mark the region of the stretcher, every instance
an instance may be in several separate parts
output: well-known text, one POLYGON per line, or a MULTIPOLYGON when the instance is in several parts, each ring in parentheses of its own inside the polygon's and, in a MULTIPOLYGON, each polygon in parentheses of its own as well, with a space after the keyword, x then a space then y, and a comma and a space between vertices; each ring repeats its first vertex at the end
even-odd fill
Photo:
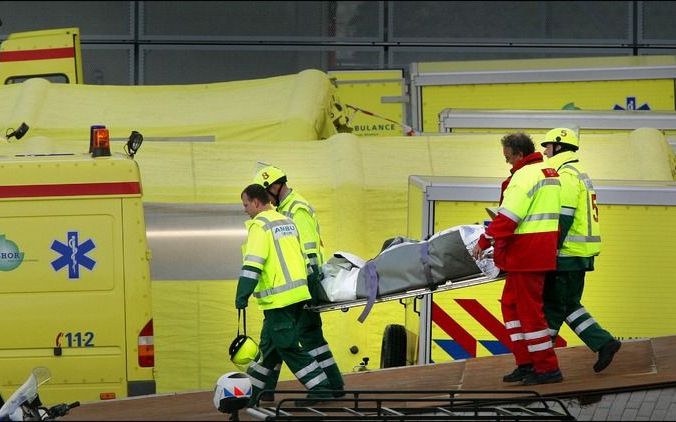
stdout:
POLYGON ((366 305, 358 320, 363 323, 374 304, 380 302, 428 295, 437 292, 486 283, 498 279, 499 270, 492 261, 492 248, 478 261, 470 254, 484 230, 482 225, 464 225, 453 227, 436 233, 427 240, 420 241, 399 237, 387 240, 383 249, 375 258, 367 261, 348 253, 338 251, 323 267, 324 277, 320 283, 321 287, 315 296, 319 302, 311 308, 318 312, 366 305))

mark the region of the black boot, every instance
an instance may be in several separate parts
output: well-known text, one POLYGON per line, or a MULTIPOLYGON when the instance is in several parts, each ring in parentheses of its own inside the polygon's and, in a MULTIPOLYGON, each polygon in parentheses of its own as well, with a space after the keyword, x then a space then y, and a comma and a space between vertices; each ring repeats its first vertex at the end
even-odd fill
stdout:
POLYGON ((531 385, 542 384, 557 383, 563 381, 563 378, 560 370, 558 369, 553 371, 543 373, 533 372, 526 376, 523 380, 521 384, 524 385, 531 385))
POLYGON ((293 402, 296 407, 309 407, 333 399, 333 396, 328 394, 316 394, 310 393, 304 398, 298 399, 293 402))
POLYGON ((508 374, 503 377, 503 382, 507 382, 509 383, 522 381, 527 375, 533 373, 534 371, 532 364, 523 364, 525 365, 520 365, 516 368, 509 374, 508 374))
POLYGON ((333 395, 334 398, 340 398, 345 397, 346 394, 344 390, 344 386, 341 386, 337 388, 332 389, 334 390, 333 395))
POLYGON ((264 391, 260 396, 260 401, 273 402, 274 402, 275 398, 274 391, 264 391))
POLYGON ((594 371, 598 373, 605 369, 612 361, 615 353, 619 350, 621 346, 621 342, 617 340, 613 339, 607 343, 599 350, 598 355, 597 361, 593 367, 594 371))

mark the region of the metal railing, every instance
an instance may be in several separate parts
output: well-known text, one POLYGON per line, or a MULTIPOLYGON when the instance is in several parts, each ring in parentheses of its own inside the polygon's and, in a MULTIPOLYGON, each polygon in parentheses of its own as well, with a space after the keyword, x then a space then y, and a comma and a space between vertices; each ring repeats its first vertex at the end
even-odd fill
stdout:
POLYGON ((246 409, 247 414, 259 420, 281 421, 286 420, 310 420, 333 421, 347 420, 410 421, 428 421, 442 420, 447 421, 478 420, 516 421, 527 420, 554 420, 558 421, 575 420, 562 401, 556 398, 543 397, 535 391, 523 390, 365 390, 345 390, 345 397, 326 399, 317 404, 316 399, 306 398, 307 390, 282 390, 274 393, 285 396, 272 407, 262 406, 259 400, 256 406, 246 409))

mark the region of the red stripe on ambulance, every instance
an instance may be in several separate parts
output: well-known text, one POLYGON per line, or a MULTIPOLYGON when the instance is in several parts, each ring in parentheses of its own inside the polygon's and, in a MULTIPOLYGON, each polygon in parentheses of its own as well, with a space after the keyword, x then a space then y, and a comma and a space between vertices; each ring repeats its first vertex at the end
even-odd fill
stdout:
POLYGON ((0 51, 0 62, 30 61, 31 60, 45 60, 54 59, 71 58, 75 57, 75 52, 73 47, 40 49, 20 51, 22 50, 8 51, 0 51))
POLYGON ((511 345, 507 331, 503 323, 494 316, 482 305, 475 299, 455 299, 455 301, 489 332, 504 345, 511 350, 511 345))
POLYGON ((138 194, 142 191, 139 182, 112 182, 110 183, 88 183, 66 184, 38 185, 0 186, 0 198, 14 198, 45 197, 79 196, 102 195, 113 195, 138 194))
POLYGON ((472 357, 476 357, 477 340, 451 317, 438 305, 432 300, 432 321, 438 325, 443 331, 451 337, 472 357))

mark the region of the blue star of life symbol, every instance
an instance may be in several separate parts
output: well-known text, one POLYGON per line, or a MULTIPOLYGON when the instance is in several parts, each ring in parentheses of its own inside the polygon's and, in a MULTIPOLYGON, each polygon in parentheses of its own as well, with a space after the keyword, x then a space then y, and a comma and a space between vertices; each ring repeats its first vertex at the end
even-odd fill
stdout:
POLYGON ((79 268, 82 266, 91 271, 97 262, 85 255, 96 247, 94 242, 90 239, 79 245, 78 232, 67 232, 67 243, 65 244, 55 239, 51 245, 51 249, 60 254, 60 257, 51 262, 54 271, 58 271, 62 268, 67 266, 69 279, 78 279, 80 276, 79 268))
POLYGON ((617 104, 614 105, 613 110, 650 110, 650 106, 646 103, 643 103, 641 106, 637 108, 637 104, 636 97, 631 96, 627 96, 629 97, 626 97, 626 108, 621 106, 617 104))

